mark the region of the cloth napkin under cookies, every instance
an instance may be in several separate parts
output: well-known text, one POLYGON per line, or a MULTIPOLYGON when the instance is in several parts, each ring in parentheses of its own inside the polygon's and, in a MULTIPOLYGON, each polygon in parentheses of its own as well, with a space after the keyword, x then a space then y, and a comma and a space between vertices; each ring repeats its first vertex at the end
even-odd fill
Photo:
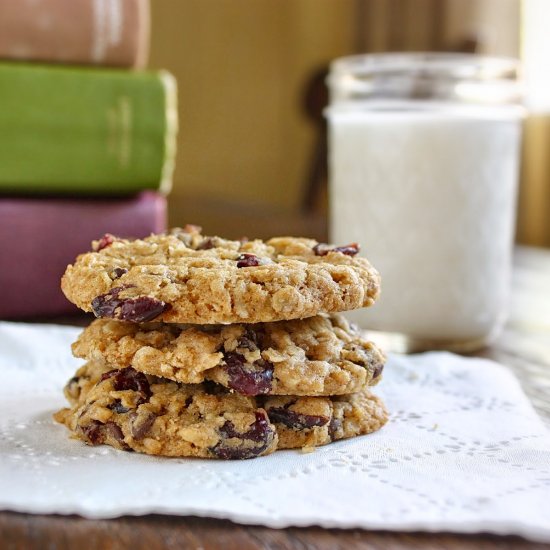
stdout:
POLYGON ((161 457, 122 452, 108 446, 89 446, 66 437, 65 430, 50 418, 63 401, 59 388, 82 361, 71 356, 70 346, 81 330, 75 327, 0 322, 0 370, 4 381, 0 388, 0 509, 49 514, 78 514, 92 519, 152 513, 203 516, 276 527, 314 525, 343 528, 357 527, 395 531, 438 531, 513 534, 550 542, 550 519, 547 505, 550 488, 550 436, 510 371, 490 361, 441 353, 406 356, 389 355, 382 382, 376 389, 390 410, 390 420, 383 429, 367 436, 338 441, 305 454, 291 450, 277 452, 255 460, 213 460, 161 457))

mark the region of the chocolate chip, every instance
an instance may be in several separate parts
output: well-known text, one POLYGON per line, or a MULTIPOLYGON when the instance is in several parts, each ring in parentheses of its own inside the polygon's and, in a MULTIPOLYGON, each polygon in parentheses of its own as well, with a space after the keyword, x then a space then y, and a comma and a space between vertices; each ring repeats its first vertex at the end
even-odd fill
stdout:
POLYGON ((136 415, 133 420, 131 426, 132 436, 137 440, 141 440, 148 433, 154 422, 157 417, 157 415, 152 412, 146 412, 148 413, 136 415))
MULTIPOLYGON (((206 394, 211 395, 218 395, 226 393, 228 391, 222 386, 214 382, 209 380, 205 380, 202 384, 203 389, 206 394)), ((186 406, 190 406, 186 402, 186 406)), ((192 402, 192 397, 191 400, 192 402)))
POLYGON ((255 351, 259 349, 259 333, 254 330, 247 329, 243 335, 239 339, 237 344, 237 348, 244 348, 250 351, 255 351))
POLYGON ((116 399, 112 404, 108 405, 108 409, 112 410, 118 414, 122 414, 127 413, 130 409, 122 405, 122 403, 120 399, 116 399))
POLYGON ((111 421, 104 423, 93 419, 89 424, 80 428, 87 442, 92 445, 97 445, 104 444, 110 436, 118 445, 121 449, 130 449, 124 440, 124 435, 121 429, 118 425, 111 421))
POLYGON ((104 432, 102 428, 104 424, 96 420, 92 420, 89 424, 80 428, 88 443, 94 445, 98 445, 103 444, 105 440, 105 436, 104 432))
POLYGON ((128 269, 124 268, 117 267, 112 270, 110 277, 114 280, 120 278, 120 277, 128 272, 128 269))
POLYGON ((124 435, 121 429, 118 425, 111 421, 105 423, 103 430, 106 432, 106 436, 110 435, 114 439, 123 447, 126 448, 127 446, 124 440, 124 435))

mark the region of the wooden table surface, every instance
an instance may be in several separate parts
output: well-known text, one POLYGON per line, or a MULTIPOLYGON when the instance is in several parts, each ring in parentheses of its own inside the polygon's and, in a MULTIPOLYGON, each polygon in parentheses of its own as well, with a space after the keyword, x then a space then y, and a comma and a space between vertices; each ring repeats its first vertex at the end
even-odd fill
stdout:
MULTIPOLYGON (((112 520, 86 520, 78 517, 44 516, 0 512, 0 550, 116 549, 154 550, 162 548, 172 548, 241 550, 256 549, 421 549, 505 549, 510 548, 527 549, 550 548, 550 545, 531 543, 516 537, 502 537, 483 535, 468 536, 447 534, 370 532, 359 530, 342 530, 314 528, 296 528, 277 530, 262 527, 237 525, 226 521, 186 517, 149 516, 135 518, 129 517, 112 520)), ((540 415, 550 428, 550 251, 520 248, 516 255, 510 320, 495 344, 476 355, 492 358, 510 367, 518 377, 540 415)))

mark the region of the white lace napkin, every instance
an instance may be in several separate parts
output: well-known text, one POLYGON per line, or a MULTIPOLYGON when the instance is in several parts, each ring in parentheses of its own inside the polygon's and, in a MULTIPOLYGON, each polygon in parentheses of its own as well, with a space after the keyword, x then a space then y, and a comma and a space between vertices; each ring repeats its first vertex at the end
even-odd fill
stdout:
POLYGON ((51 413, 65 404, 61 388, 80 362, 71 357, 69 346, 80 329, 69 327, 0 323, 0 508, 33 513, 76 513, 93 519, 152 513, 205 516, 274 527, 317 525, 405 531, 414 530, 517 534, 535 540, 550 540, 550 437, 512 375, 504 368, 487 360, 469 359, 443 353, 391 357, 377 392, 384 398, 391 413, 391 421, 378 433, 332 444, 307 455, 298 451, 281 451, 267 457, 244 461, 222 461, 191 459, 165 459, 118 451, 105 446, 91 447, 69 438, 67 429, 52 422, 51 413))

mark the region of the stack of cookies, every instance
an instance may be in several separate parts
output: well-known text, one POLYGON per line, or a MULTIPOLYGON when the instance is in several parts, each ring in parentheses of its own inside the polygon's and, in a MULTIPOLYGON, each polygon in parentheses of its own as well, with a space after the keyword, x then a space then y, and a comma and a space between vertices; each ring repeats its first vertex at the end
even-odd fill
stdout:
POLYGON ((154 455, 246 459, 289 448, 310 449, 333 441, 375 431, 388 420, 382 402, 368 389, 379 381, 385 357, 337 312, 372 305, 379 292, 379 275, 366 259, 358 257, 358 245, 336 247, 301 238, 275 238, 268 241, 236 241, 204 236, 196 225, 140 240, 126 240, 107 235, 93 243, 93 251, 79 256, 63 277, 62 289, 69 300, 97 317, 72 346, 74 355, 87 361, 66 384, 65 394, 71 406, 56 413, 55 419, 68 427, 76 437, 91 445, 104 444, 154 455))

